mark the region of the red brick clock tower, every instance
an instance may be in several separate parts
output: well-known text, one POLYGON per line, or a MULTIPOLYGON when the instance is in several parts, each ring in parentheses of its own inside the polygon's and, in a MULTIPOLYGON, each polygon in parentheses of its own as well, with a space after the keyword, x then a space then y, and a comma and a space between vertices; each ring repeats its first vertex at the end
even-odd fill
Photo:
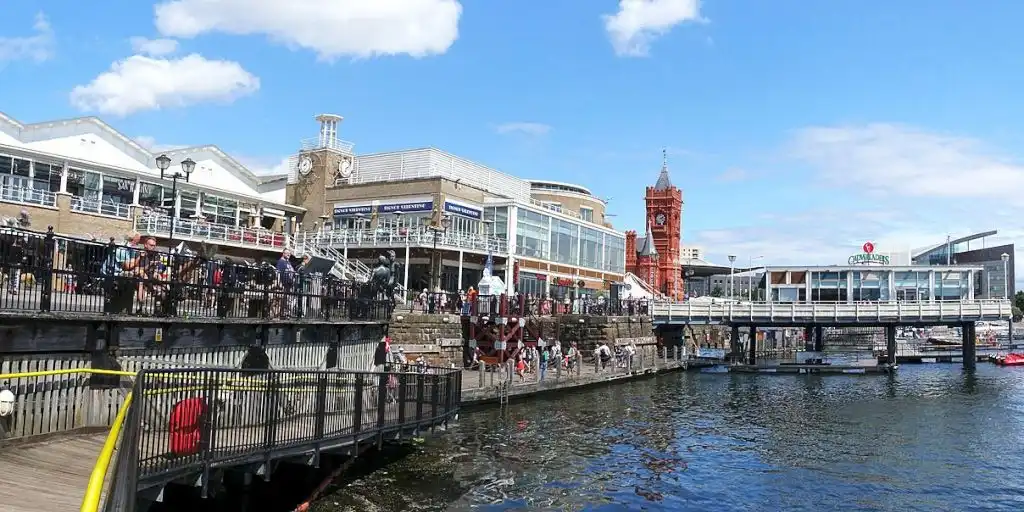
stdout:
POLYGON ((650 228, 650 236, 654 242, 654 248, 658 255, 656 285, 659 291, 669 297, 680 300, 684 297, 684 290, 682 273, 681 248, 683 192, 670 182, 667 164, 667 154, 663 150, 663 165, 659 176, 654 187, 647 187, 645 196, 647 223, 650 228))

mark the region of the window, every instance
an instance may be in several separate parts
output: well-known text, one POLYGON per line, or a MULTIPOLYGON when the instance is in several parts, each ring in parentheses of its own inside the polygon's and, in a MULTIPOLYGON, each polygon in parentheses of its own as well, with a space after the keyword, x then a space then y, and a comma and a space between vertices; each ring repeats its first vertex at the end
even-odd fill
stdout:
POLYGON ((597 230, 584 227, 581 227, 581 233, 580 266, 595 269, 600 269, 602 265, 602 251, 603 233, 597 230))
MULTIPOLYGON (((167 205, 163 204, 165 189, 160 185, 145 182, 141 182, 139 193, 139 204, 145 207, 157 209, 161 209, 167 206, 173 207, 173 204, 167 205)), ((170 213, 165 208, 163 213, 170 213)), ((167 190, 168 199, 170 199, 170 194, 167 190)))
POLYGON ((594 222, 594 209, 586 207, 580 207, 580 216, 582 220, 589 222, 594 222))
POLYGON ((571 222, 559 219, 552 219, 550 237, 550 259, 556 262, 576 265, 578 262, 579 240, 579 226, 571 222))
POLYGON ((212 195, 204 194, 202 204, 203 215, 208 221, 216 224, 232 226, 236 226, 236 215, 238 208, 237 202, 233 200, 212 195))
POLYGON ((483 216, 485 223, 485 235, 494 236, 503 240, 508 240, 508 206, 502 206, 500 207, 485 207, 483 216))
POLYGON ((551 217, 523 208, 518 208, 517 213, 516 254, 523 256, 541 259, 547 259, 549 246, 549 228, 551 217))
MULTIPOLYGON (((399 232, 403 229, 407 231, 419 229, 430 221, 432 215, 429 211, 424 213, 418 213, 398 215, 382 215, 378 217, 378 229, 391 230, 398 230, 399 232)), ((349 221, 341 221, 341 226, 353 226, 349 229, 355 229, 355 217, 348 216, 349 221)), ((344 217, 337 217, 338 220, 344 217)))
POLYGON ((456 215, 450 215, 451 222, 449 231, 459 234, 466 235, 478 235, 481 233, 480 228, 480 221, 476 219, 472 219, 456 215))
POLYGON ((132 204, 134 199, 135 181, 136 180, 111 176, 102 176, 101 180, 102 184, 102 202, 108 204, 132 204))
POLYGON ((33 184, 33 188, 39 190, 47 190, 51 192, 58 192, 60 189, 62 166, 43 162, 34 162, 33 184))
POLYGON ((179 191, 180 202, 179 215, 180 218, 187 219, 196 216, 197 212, 197 207, 199 196, 198 192, 191 192, 179 191))
POLYGON ((604 269, 612 272, 625 273, 625 238, 609 234, 604 234, 604 269))

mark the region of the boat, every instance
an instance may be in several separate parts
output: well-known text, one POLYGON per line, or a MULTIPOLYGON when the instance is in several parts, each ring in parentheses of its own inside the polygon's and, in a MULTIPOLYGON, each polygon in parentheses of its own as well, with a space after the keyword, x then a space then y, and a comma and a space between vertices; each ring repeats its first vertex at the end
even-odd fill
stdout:
POLYGON ((994 359, 994 363, 1000 366, 1024 366, 1024 353, 1010 353, 1003 356, 998 356, 994 359))

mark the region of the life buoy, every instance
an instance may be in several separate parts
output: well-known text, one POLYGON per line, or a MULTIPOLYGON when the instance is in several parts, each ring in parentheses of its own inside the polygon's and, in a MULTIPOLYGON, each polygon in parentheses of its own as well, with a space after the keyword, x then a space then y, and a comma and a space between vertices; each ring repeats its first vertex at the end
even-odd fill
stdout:
POLYGON ((178 402, 173 406, 169 420, 169 448, 172 455, 179 456, 184 456, 198 453, 201 439, 201 420, 207 409, 205 401, 200 398, 189 398, 178 402))

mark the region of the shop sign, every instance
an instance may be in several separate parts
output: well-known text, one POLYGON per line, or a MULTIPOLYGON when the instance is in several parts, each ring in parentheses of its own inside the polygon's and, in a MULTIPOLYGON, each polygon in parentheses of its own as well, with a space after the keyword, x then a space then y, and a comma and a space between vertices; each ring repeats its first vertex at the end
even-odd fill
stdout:
POLYGON ((478 220, 482 218, 482 210, 447 201, 444 204, 444 211, 450 213, 469 218, 478 220))
POLYGON ((875 248, 872 242, 868 241, 863 244, 862 249, 863 253, 850 256, 847 263, 851 265, 864 264, 873 264, 890 265, 890 257, 887 255, 874 254, 874 250, 875 248))
POLYGON ((433 210, 433 201, 418 201, 416 202, 412 202, 380 205, 378 208, 378 213, 384 214, 426 212, 433 210))
POLYGON ((573 281, 569 278, 558 277, 554 279, 554 283, 556 286, 569 287, 573 287, 573 281))
POLYGON ((360 214, 367 215, 372 212, 372 205, 357 205, 355 206, 335 206, 334 211, 334 216, 351 216, 360 214))

